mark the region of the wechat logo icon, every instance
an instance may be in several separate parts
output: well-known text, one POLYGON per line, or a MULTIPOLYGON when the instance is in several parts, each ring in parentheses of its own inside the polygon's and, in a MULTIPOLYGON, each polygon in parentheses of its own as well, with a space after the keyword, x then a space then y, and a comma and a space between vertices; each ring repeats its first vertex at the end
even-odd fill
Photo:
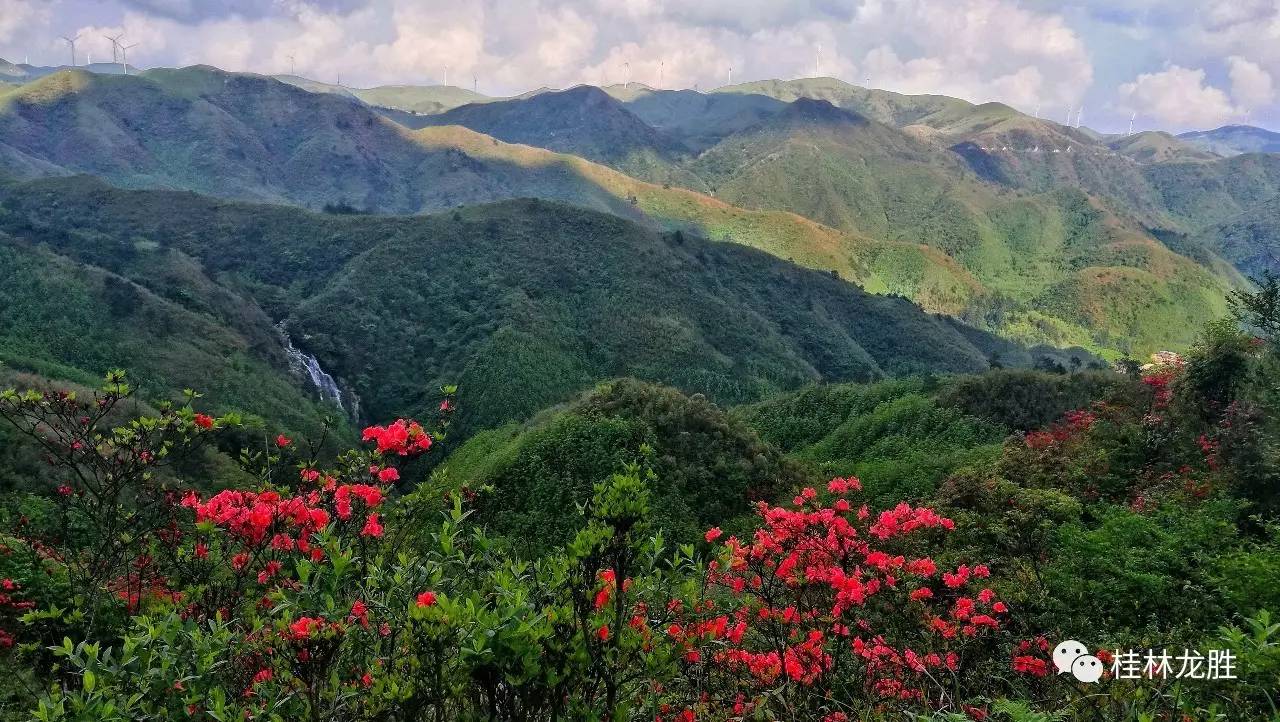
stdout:
POLYGON ((1099 658, 1089 653, 1084 644, 1074 640, 1067 640, 1057 645, 1053 652, 1052 658, 1059 674, 1070 673, 1079 681, 1085 683, 1096 683, 1101 677, 1104 670, 1103 664, 1099 658))

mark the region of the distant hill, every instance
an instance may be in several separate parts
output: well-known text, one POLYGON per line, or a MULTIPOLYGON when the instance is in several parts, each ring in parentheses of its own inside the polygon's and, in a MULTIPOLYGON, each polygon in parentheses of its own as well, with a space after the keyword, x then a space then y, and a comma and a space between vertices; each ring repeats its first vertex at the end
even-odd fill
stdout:
POLYGON ((1167 133, 1159 131, 1144 131, 1114 139, 1107 144, 1113 149, 1139 162, 1159 162, 1193 160, 1214 160, 1222 156, 1167 133))
POLYGON ((787 103, 765 95, 726 93, 702 93, 691 90, 657 90, 612 86, 604 90, 625 104, 627 108, 652 127, 680 141, 693 151, 701 151, 717 143, 728 135, 755 125, 786 108, 787 103))
POLYGON ((335 215, 214 200, 183 192, 121 191, 83 177, 20 184, 4 190, 0 231, 88 264, 119 247, 135 248, 135 260, 118 271, 140 283, 149 282, 153 258, 179 254, 192 258, 208 276, 249 292, 273 319, 284 319, 294 341, 357 392, 369 419, 428 410, 438 383, 461 383, 464 423, 473 430, 524 418, 606 377, 630 375, 708 394, 722 401, 747 400, 812 381, 869 379, 919 371, 966 371, 984 369, 993 355, 1011 364, 1030 364, 1031 355, 1008 342, 924 311, 904 299, 870 295, 830 274, 804 270, 767 254, 733 244, 707 242, 692 235, 656 232, 616 217, 543 201, 512 201, 426 217, 335 215))
POLYGON ((443 112, 465 104, 487 102, 493 99, 481 94, 455 86, 429 85, 424 86, 408 85, 377 86, 370 88, 354 88, 326 83, 295 75, 276 75, 275 79, 311 92, 331 93, 356 98, 371 106, 404 112, 413 115, 428 115, 443 112))
POLYGON ((1218 155, 1226 156, 1247 153, 1280 153, 1280 133, 1257 127, 1244 125, 1230 125, 1207 131, 1194 131, 1181 134, 1177 138, 1193 145, 1218 155))
POLYGON ((702 191, 698 179, 678 167, 679 158, 687 152, 680 143, 650 126, 605 92, 592 86, 579 86, 568 90, 539 93, 526 98, 470 104, 418 119, 415 127, 460 125, 510 143, 526 144, 572 154, 611 166, 642 180, 661 183, 673 183, 702 191))

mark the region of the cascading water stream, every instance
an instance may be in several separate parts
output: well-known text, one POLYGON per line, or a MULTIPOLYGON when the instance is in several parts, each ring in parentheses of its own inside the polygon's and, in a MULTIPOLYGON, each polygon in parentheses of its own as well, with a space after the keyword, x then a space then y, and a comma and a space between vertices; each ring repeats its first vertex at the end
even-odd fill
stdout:
POLYGON ((282 323, 278 326, 283 338, 286 352, 292 368, 306 376, 319 395, 322 401, 333 404, 345 414, 349 412, 343 402, 343 392, 334 378, 322 368, 318 360, 313 356, 302 351, 294 346, 282 323))

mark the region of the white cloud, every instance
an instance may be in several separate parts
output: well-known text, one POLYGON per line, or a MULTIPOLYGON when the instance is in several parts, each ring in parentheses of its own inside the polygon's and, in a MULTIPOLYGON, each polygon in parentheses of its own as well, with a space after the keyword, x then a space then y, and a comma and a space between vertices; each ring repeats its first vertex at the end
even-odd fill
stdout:
POLYGON ((47 16, 47 5, 36 0, 0 0, 0 42, 8 41, 18 36, 20 32, 26 29, 36 21, 47 16))
POLYGON ((1271 75, 1257 64, 1239 56, 1232 56, 1227 59, 1232 87, 1231 96, 1246 109, 1269 105, 1276 99, 1271 75))
POLYGON ((1143 116, 1181 127, 1206 127, 1222 125, 1242 115, 1225 92, 1218 88, 1205 84, 1205 71, 1172 65, 1160 72, 1139 74, 1132 82, 1123 84, 1118 88, 1118 94, 1125 107, 1143 116))
MULTIPOLYGON (((299 74, 354 85, 440 82, 448 65, 452 83, 467 84, 477 75, 482 93, 511 94, 537 87, 620 80, 628 63, 633 80, 670 87, 711 87, 723 84, 730 65, 736 81, 813 75, 817 45, 822 47, 821 74, 904 92, 949 94, 977 102, 1000 100, 1026 111, 1089 105, 1091 121, 1113 129, 1125 127, 1131 96, 1190 92, 1207 106, 1172 113, 1178 117, 1218 117, 1247 106, 1260 121, 1277 120, 1273 78, 1280 77, 1280 0, 0 0, 0 57, 52 64, 66 61, 66 48, 56 37, 68 31, 67 17, 87 28, 124 30, 139 46, 129 57, 143 65, 215 64, 228 69, 272 73, 287 72, 292 54, 299 74), (1203 68, 1207 74, 1192 88, 1173 68, 1203 68), (1125 96, 1116 95, 1120 84, 1135 86, 1125 96)), ((80 56, 111 57, 107 41, 88 36, 80 56)))
POLYGON ((876 86, 909 92, 924 92, 954 95, 978 102, 1001 100, 1031 110, 1039 103, 1047 105, 1077 103, 1092 85, 1093 66, 1084 42, 1059 15, 1032 11, 1006 0, 965 0, 944 4, 918 0, 867 3, 855 24, 872 36, 887 40, 865 54, 862 64, 876 86))

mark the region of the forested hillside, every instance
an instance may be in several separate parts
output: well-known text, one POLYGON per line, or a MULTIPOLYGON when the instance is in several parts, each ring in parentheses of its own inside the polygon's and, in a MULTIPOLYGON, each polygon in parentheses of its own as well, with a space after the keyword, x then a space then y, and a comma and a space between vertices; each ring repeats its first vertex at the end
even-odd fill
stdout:
MULTIPOLYGON (((255 334, 243 352, 280 369, 283 351, 272 324, 282 322, 295 341, 356 393, 368 418, 419 412, 432 402, 437 386, 461 383, 471 397, 462 418, 474 429, 523 418, 603 378, 629 374, 736 402, 816 380, 870 379, 922 370, 967 371, 985 368, 994 355, 1006 363, 1031 365, 1033 357, 1013 344, 949 319, 925 313, 905 299, 871 295, 831 275, 797 268, 772 256, 733 244, 713 243, 689 234, 652 231, 613 216, 535 200, 480 206, 426 218, 311 213, 295 209, 218 201, 183 192, 119 191, 83 177, 12 185, 1 192, 6 251, 24 258, 43 254, 83 274, 117 275, 123 293, 168 295, 211 324, 255 334)), ((89 375, 132 358, 123 348, 106 357, 78 355, 72 347, 48 342, 21 355, 72 366, 89 375)), ((33 294, 5 311, 10 324, 28 323, 15 312, 32 303, 52 315, 49 295, 33 294)), ((179 376, 155 388, 183 388, 193 381, 179 376)), ((116 303, 117 313, 139 313, 132 303, 116 303)))

